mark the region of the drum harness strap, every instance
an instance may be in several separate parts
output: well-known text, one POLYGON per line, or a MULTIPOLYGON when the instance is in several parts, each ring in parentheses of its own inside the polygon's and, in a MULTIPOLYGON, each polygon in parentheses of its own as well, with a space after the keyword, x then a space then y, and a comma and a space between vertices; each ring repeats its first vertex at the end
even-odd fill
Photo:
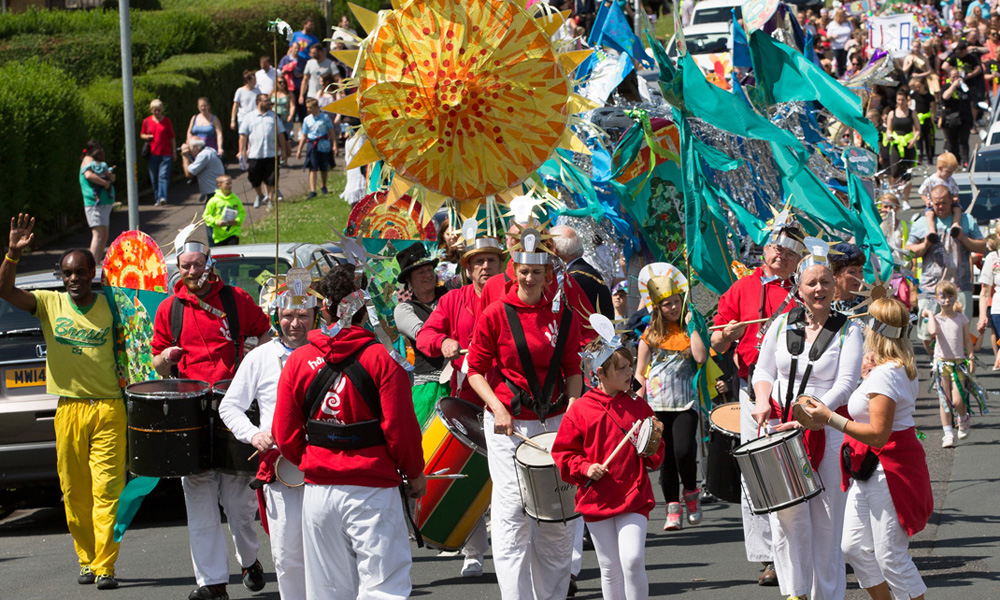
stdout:
POLYGON ((381 426, 382 413, 379 390, 368 372, 360 365, 359 358, 362 352, 370 346, 376 344, 375 340, 370 340, 352 354, 339 363, 334 364, 326 362, 307 388, 303 405, 303 414, 306 420, 306 436, 308 444, 336 450, 355 450, 387 444, 381 426), (375 418, 370 420, 351 424, 338 424, 312 418, 317 412, 326 395, 342 373, 357 390, 375 418))
MULTIPOLYGON (((798 388, 798 394, 793 390, 797 371, 798 357, 803 353, 805 344, 805 308, 797 307, 789 312, 785 322, 786 330, 786 347, 791 357, 791 363, 789 373, 789 380, 781 415, 781 423, 789 421, 792 403, 796 397, 803 394, 811 374, 814 361, 818 360, 836 337, 843 331, 847 322, 847 316, 832 311, 813 343, 808 354, 808 361, 798 388)), ((844 339, 841 334, 841 344, 844 339)))
POLYGON ((555 347, 547 369, 544 387, 540 387, 537 375, 521 322, 514 307, 505 303, 504 307, 521 366, 530 389, 530 395, 502 374, 500 374, 512 394, 511 406, 513 416, 520 415, 522 405, 525 405, 535 413, 543 424, 547 415, 559 409, 568 402, 564 391, 555 402, 551 401, 561 366, 561 360, 565 347, 573 312, 567 307, 562 311, 555 347))
MULTIPOLYGON (((241 330, 233 287, 224 284, 219 293, 220 298, 233 342, 234 348, 234 371, 241 361, 242 355, 241 330)), ((177 346, 180 340, 183 327, 185 303, 175 296, 170 306, 170 328, 172 336, 172 345, 177 346)), ((179 377, 178 365, 171 365, 171 375, 175 378, 179 377)))

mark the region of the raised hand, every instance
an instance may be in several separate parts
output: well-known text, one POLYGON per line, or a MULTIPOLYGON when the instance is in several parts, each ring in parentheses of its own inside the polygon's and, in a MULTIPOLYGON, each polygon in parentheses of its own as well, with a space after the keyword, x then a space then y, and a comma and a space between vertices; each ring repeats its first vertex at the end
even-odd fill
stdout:
POLYGON ((30 245, 33 240, 33 235, 32 231, 35 223, 35 219, 24 213, 20 213, 17 217, 12 217, 9 241, 10 250, 16 253, 19 253, 30 245))

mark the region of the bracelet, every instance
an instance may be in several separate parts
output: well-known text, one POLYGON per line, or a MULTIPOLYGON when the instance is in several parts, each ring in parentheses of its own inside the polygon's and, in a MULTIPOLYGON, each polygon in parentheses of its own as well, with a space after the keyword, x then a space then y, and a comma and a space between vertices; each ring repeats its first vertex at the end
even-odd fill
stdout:
POLYGON ((831 413, 827 424, 837 431, 844 432, 846 427, 849 420, 841 415, 836 413, 831 413))
POLYGON ((8 261, 15 265, 19 263, 19 259, 15 259, 10 256, 8 252, 5 256, 5 261, 8 261))

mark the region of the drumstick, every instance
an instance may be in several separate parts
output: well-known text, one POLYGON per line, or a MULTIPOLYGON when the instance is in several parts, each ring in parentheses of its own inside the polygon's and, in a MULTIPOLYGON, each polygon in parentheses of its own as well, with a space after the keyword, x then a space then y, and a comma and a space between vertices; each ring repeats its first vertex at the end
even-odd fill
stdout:
POLYGON ((248 462, 254 458, 259 454, 259 451, 255 450, 255 452, 250 455, 247 460, 248 462))
POLYGON ((433 475, 427 475, 426 479, 430 480, 434 479, 441 480, 462 479, 468 477, 468 474, 445 474, 437 475, 431 474, 433 475))
POLYGON ((550 453, 549 449, 542 446, 531 440, 531 439, 514 430, 513 435, 521 439, 526 443, 537 449, 546 453, 550 453))
POLYGON ((715 330, 722 329, 728 326, 738 326, 747 325, 764 322, 770 319, 772 317, 766 317, 764 318, 756 319, 738 322, 736 323, 729 323, 708 327, 709 330, 715 330))
MULTIPOLYGON (((635 433, 637 429, 642 424, 642 420, 635 422, 630 430, 618 444, 612 452, 602 464, 602 467, 606 469, 609 464, 615 456, 626 444, 635 433)), ((584 490, 590 488, 593 484, 595 480, 590 478, 584 486, 584 490)))

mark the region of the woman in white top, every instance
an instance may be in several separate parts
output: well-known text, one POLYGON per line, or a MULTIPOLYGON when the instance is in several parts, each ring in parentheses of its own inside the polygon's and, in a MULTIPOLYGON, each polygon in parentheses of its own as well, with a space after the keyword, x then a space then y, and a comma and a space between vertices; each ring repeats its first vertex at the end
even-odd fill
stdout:
POLYGON ((997 249, 997 243, 1000 238, 1000 223, 995 223, 995 228, 987 241, 991 251, 984 259, 980 272, 979 283, 983 285, 980 294, 980 316, 977 326, 978 335, 982 336, 988 325, 992 328, 994 339, 993 348, 996 352, 993 370, 1000 370, 1000 348, 996 343, 1000 338, 1000 294, 996 294, 997 288, 1000 283, 1000 253, 997 249))
MULTIPOLYGON (((889 297, 871 303, 864 344, 864 381, 848 400, 849 420, 820 405, 806 405, 805 410, 816 423, 825 424, 846 434, 845 449, 850 458, 842 468, 844 487, 850 479, 842 548, 862 587, 866 589, 873 600, 889 600, 893 597, 923 599, 926 588, 908 552, 908 537, 923 529, 933 509, 933 499, 924 450, 915 433, 913 414, 918 393, 917 371, 909 338, 909 310, 900 302, 889 297)), ((825 481, 828 488, 836 483, 825 481)))
MULTIPOLYGON (((828 251, 827 243, 808 237, 805 242, 809 252, 800 264, 797 278, 802 307, 781 318, 766 332, 753 377, 756 405, 753 416, 757 423, 775 430, 782 430, 798 426, 790 417, 791 402, 804 393, 833 410, 843 407, 857 384, 861 371, 862 337, 860 330, 843 315, 832 311, 831 304, 834 294, 834 279, 825 255, 828 251)), ((827 428, 817 432, 806 432, 806 442, 813 467, 825 484, 825 491, 806 502, 769 514, 776 571, 782 596, 807 597, 811 600, 843 600, 846 588, 844 560, 840 547, 846 496, 835 484, 839 476, 839 454, 843 433, 827 428)))
POLYGON ((836 62, 836 74, 837 78, 842 77, 846 69, 847 61, 847 52, 846 45, 850 41, 854 29, 843 9, 837 9, 834 14, 834 18, 827 27, 826 34, 832 48, 836 62))
POLYGON ((231 113, 231 120, 230 125, 231 129, 238 132, 243 119, 247 114, 256 109, 256 101, 257 97, 260 92, 256 85, 256 77, 255 72, 246 69, 243 74, 244 84, 236 90, 231 113))

